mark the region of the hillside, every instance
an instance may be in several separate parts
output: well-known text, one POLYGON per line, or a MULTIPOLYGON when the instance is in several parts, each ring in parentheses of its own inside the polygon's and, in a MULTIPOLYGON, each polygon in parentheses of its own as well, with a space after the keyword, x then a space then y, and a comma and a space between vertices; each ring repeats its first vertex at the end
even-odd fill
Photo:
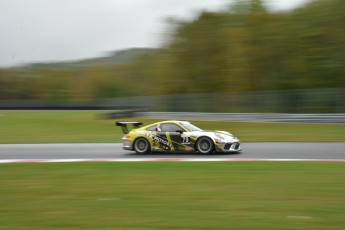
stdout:
POLYGON ((120 64, 129 63, 143 56, 151 54, 157 51, 159 49, 149 48, 131 48, 122 50, 109 52, 108 55, 100 57, 91 58, 72 61, 55 62, 49 63, 35 63, 20 67, 18 68, 32 68, 36 69, 45 68, 58 68, 79 67, 83 67, 88 66, 99 65, 120 64))

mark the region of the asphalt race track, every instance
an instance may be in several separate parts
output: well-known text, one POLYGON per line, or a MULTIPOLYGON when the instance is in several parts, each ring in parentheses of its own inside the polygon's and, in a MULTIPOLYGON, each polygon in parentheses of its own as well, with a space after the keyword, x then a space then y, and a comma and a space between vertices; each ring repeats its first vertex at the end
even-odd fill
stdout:
POLYGON ((0 144, 0 163, 8 163, 22 161, 63 161, 118 161, 147 161, 154 160, 167 161, 171 160, 192 161, 202 161, 223 160, 227 161, 236 160, 242 161, 251 160, 306 160, 341 161, 345 162, 345 142, 338 143, 242 143, 243 152, 238 154, 230 153, 225 153, 209 155, 202 155, 195 153, 154 153, 143 155, 138 155, 130 151, 123 150, 121 143, 102 143, 72 144, 0 144))

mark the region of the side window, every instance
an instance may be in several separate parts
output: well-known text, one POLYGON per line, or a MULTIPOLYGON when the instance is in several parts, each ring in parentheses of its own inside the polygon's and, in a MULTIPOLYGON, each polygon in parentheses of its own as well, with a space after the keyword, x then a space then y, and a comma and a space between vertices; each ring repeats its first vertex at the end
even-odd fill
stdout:
POLYGON ((165 132, 176 132, 177 130, 181 130, 182 128, 175 124, 171 123, 164 123, 166 124, 162 124, 162 131, 165 132))
POLYGON ((155 131, 156 127, 156 125, 152 125, 154 126, 151 126, 145 129, 148 131, 155 131))

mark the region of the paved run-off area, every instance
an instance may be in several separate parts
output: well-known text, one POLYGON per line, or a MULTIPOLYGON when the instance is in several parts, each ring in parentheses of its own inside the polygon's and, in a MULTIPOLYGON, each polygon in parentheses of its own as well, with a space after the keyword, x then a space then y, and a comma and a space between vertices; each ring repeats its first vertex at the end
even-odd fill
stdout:
POLYGON ((170 153, 154 152, 150 154, 138 155, 131 151, 123 150, 121 143, 109 143, 65 144, 4 144, 0 145, 0 163, 43 161, 129 161, 222 161, 241 161, 256 160, 299 161, 303 160, 310 161, 345 161, 345 142, 338 142, 336 143, 242 143, 243 152, 234 154, 222 153, 207 155, 203 155, 196 153, 170 153))

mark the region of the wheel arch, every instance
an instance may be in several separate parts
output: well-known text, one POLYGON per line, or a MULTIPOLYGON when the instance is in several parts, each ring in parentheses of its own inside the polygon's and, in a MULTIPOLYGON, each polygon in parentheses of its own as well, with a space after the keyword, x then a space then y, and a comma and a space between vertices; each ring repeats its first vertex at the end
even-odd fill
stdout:
POLYGON ((211 137, 206 135, 204 135, 197 137, 197 139, 195 141, 194 147, 196 148, 197 146, 197 142, 198 142, 200 138, 207 138, 211 139, 214 145, 216 145, 216 143, 214 139, 214 138, 211 137))

